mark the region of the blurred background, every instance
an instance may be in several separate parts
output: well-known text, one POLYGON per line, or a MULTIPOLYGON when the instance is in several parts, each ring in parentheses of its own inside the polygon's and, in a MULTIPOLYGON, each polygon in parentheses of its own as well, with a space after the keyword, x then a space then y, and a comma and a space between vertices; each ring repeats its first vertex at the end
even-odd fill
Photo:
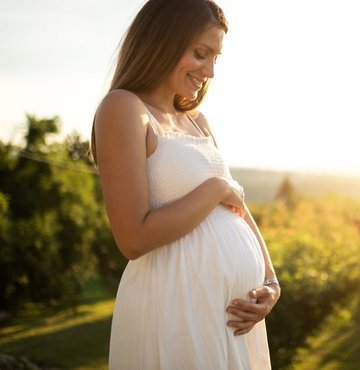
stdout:
MULTIPOLYGON (((226 13, 230 26, 208 95, 201 108, 209 120, 221 152, 230 166, 233 175, 245 188, 247 201, 267 243, 283 289, 282 298, 267 320, 273 369, 359 369, 360 333, 359 289, 360 277, 360 160, 358 126, 360 122, 360 22, 360 3, 354 0, 270 1, 217 0, 226 13)), ((112 309, 118 283, 127 262, 114 244, 104 210, 98 177, 87 155, 93 115, 99 102, 106 93, 111 78, 119 41, 144 1, 107 0, 47 1, 0 0, 0 261, 0 369, 10 369, 20 365, 25 369, 106 369, 112 309)))

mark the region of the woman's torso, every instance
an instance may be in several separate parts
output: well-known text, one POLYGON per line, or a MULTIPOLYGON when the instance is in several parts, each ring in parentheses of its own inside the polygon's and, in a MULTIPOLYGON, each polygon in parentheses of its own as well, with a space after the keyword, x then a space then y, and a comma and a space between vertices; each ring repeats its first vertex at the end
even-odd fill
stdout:
MULTIPOLYGON (((228 167, 217 149, 211 136, 205 136, 202 132, 199 136, 175 132, 164 132, 160 124, 153 115, 149 112, 149 123, 156 139, 152 138, 151 143, 151 153, 147 157, 150 200, 150 208, 157 208, 182 197, 193 190, 203 182, 212 177, 222 177, 227 179, 231 179, 231 175, 228 167), (153 143, 157 140, 157 144, 153 143)), ((196 129, 201 132, 200 127, 196 129)))

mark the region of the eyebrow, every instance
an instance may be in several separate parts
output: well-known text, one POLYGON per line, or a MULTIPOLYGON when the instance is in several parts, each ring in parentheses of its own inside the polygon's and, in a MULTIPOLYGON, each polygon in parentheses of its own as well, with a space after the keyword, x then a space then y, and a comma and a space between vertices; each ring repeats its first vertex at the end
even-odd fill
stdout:
POLYGON ((212 53, 219 55, 221 54, 221 51, 217 52, 212 48, 206 44, 197 42, 196 44, 200 45, 204 47, 210 51, 212 53))

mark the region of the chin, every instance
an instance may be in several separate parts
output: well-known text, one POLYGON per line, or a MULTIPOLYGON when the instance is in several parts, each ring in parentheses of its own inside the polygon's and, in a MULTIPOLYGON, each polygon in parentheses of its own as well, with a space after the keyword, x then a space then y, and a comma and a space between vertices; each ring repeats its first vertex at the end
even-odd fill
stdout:
POLYGON ((195 100, 198 96, 198 94, 199 90, 195 92, 189 92, 181 94, 178 95, 183 96, 181 97, 185 98, 190 101, 191 101, 195 100))

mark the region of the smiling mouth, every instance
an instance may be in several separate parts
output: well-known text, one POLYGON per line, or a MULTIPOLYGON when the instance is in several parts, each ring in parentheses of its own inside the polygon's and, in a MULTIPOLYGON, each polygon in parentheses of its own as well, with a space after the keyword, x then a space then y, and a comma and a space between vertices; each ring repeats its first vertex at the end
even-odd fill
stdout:
POLYGON ((198 89, 200 89, 205 81, 204 80, 200 80, 189 74, 188 75, 189 79, 190 79, 194 86, 198 89))

